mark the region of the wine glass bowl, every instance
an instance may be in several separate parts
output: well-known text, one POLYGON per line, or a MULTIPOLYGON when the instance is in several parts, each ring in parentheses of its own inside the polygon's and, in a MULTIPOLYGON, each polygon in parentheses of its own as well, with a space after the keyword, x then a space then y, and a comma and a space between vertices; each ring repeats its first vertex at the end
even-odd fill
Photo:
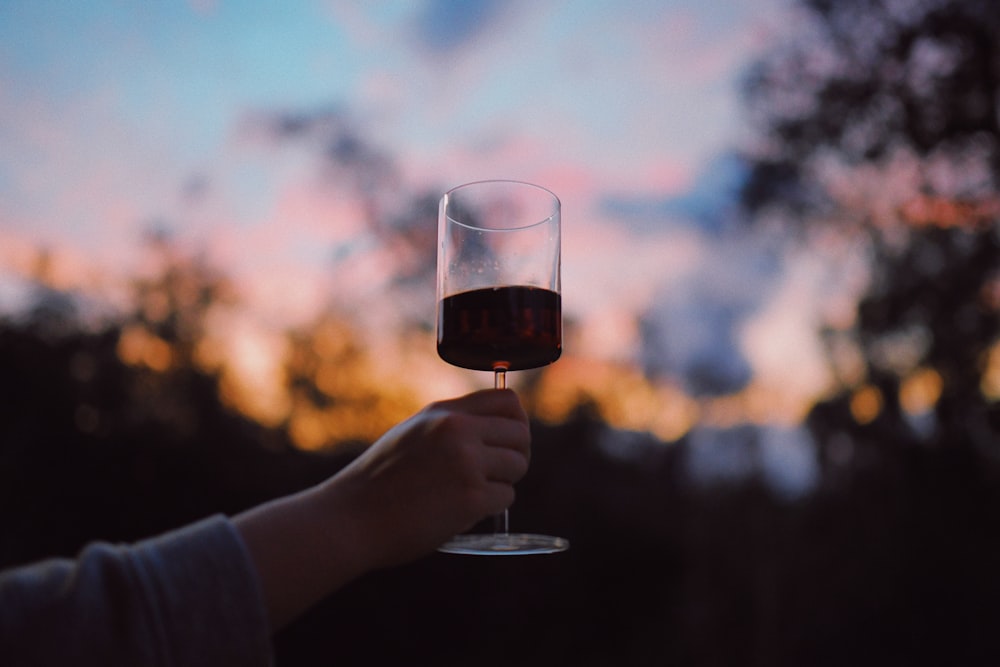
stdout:
MULTIPOLYGON (((437 352, 444 361, 463 368, 493 372, 496 388, 506 387, 506 372, 540 367, 558 360, 562 349, 560 225, 561 207, 558 197, 544 187, 517 181, 481 181, 456 187, 443 196, 439 206, 437 272, 437 352)), ((486 555, 505 555, 558 552, 568 548, 568 542, 560 537, 508 532, 508 513, 503 513, 493 534, 461 534, 440 548, 444 552, 486 555)))
POLYGON ((561 354, 561 300, 559 294, 546 289, 530 286, 505 286, 481 288, 448 296, 440 302, 438 320, 438 355, 452 365, 469 369, 488 371, 512 371, 536 368, 554 362, 561 354))

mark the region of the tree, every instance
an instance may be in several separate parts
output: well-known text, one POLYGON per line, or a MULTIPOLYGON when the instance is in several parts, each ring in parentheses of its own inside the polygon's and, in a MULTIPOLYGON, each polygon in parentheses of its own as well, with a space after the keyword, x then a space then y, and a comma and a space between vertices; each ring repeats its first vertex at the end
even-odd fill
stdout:
POLYGON ((829 446, 840 434, 875 442, 921 442, 950 447, 972 447, 1000 455, 998 397, 983 390, 990 355, 1000 344, 1000 27, 1000 14, 992 0, 926 0, 918 3, 887 0, 801 0, 796 31, 758 63, 745 79, 748 107, 762 130, 762 140, 752 154, 753 171, 742 194, 745 206, 758 218, 778 217, 793 223, 804 237, 832 228, 862 241, 868 255, 869 281, 852 324, 826 330, 832 365, 842 379, 839 393, 813 412, 812 424, 820 441, 829 446), (848 372, 832 352, 848 348, 861 360, 861 372, 848 372))

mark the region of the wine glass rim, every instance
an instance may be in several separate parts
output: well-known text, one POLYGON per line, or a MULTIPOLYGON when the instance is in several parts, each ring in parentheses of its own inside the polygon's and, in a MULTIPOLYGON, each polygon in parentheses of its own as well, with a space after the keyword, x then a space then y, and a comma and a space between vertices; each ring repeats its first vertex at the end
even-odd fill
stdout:
POLYGON ((486 179, 464 183, 454 187, 445 192, 442 199, 447 200, 453 193, 472 186, 494 184, 518 185, 533 188, 549 195, 552 199, 555 205, 553 213, 542 219, 523 225, 501 229, 476 226, 456 219, 448 214, 447 219, 457 225, 471 229, 493 232, 507 232, 523 230, 550 222, 558 216, 561 206, 561 202, 558 196, 548 188, 534 183, 512 179, 486 179))

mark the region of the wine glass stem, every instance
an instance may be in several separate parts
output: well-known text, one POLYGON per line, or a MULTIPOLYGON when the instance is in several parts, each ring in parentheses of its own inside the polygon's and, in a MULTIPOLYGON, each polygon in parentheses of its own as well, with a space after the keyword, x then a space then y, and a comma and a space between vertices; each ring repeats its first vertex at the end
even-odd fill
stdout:
MULTIPOLYGON (((509 533, 509 511, 506 508, 502 513, 494 517, 494 534, 506 537, 509 533)), ((506 368, 496 368, 494 371, 494 383, 495 389, 506 389, 506 368)))
POLYGON ((506 389, 506 368, 498 368, 494 370, 495 389, 506 389))

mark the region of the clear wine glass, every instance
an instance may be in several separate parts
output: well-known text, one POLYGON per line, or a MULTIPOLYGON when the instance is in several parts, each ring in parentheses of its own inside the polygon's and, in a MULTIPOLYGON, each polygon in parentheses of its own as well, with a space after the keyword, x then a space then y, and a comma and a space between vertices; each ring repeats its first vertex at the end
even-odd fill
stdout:
MULTIPOLYGON (((439 208, 437 274, 437 352, 444 361, 459 367, 493 372, 495 388, 506 388, 506 372, 540 367, 556 361, 561 354, 562 332, 560 281, 560 201, 551 191, 533 184, 499 180, 470 183, 450 190, 442 197, 439 208)), ((457 536, 440 548, 443 552, 482 555, 514 555, 550 553, 566 550, 570 544, 562 537, 510 532, 508 511, 497 517, 493 534, 471 533, 457 536)))

